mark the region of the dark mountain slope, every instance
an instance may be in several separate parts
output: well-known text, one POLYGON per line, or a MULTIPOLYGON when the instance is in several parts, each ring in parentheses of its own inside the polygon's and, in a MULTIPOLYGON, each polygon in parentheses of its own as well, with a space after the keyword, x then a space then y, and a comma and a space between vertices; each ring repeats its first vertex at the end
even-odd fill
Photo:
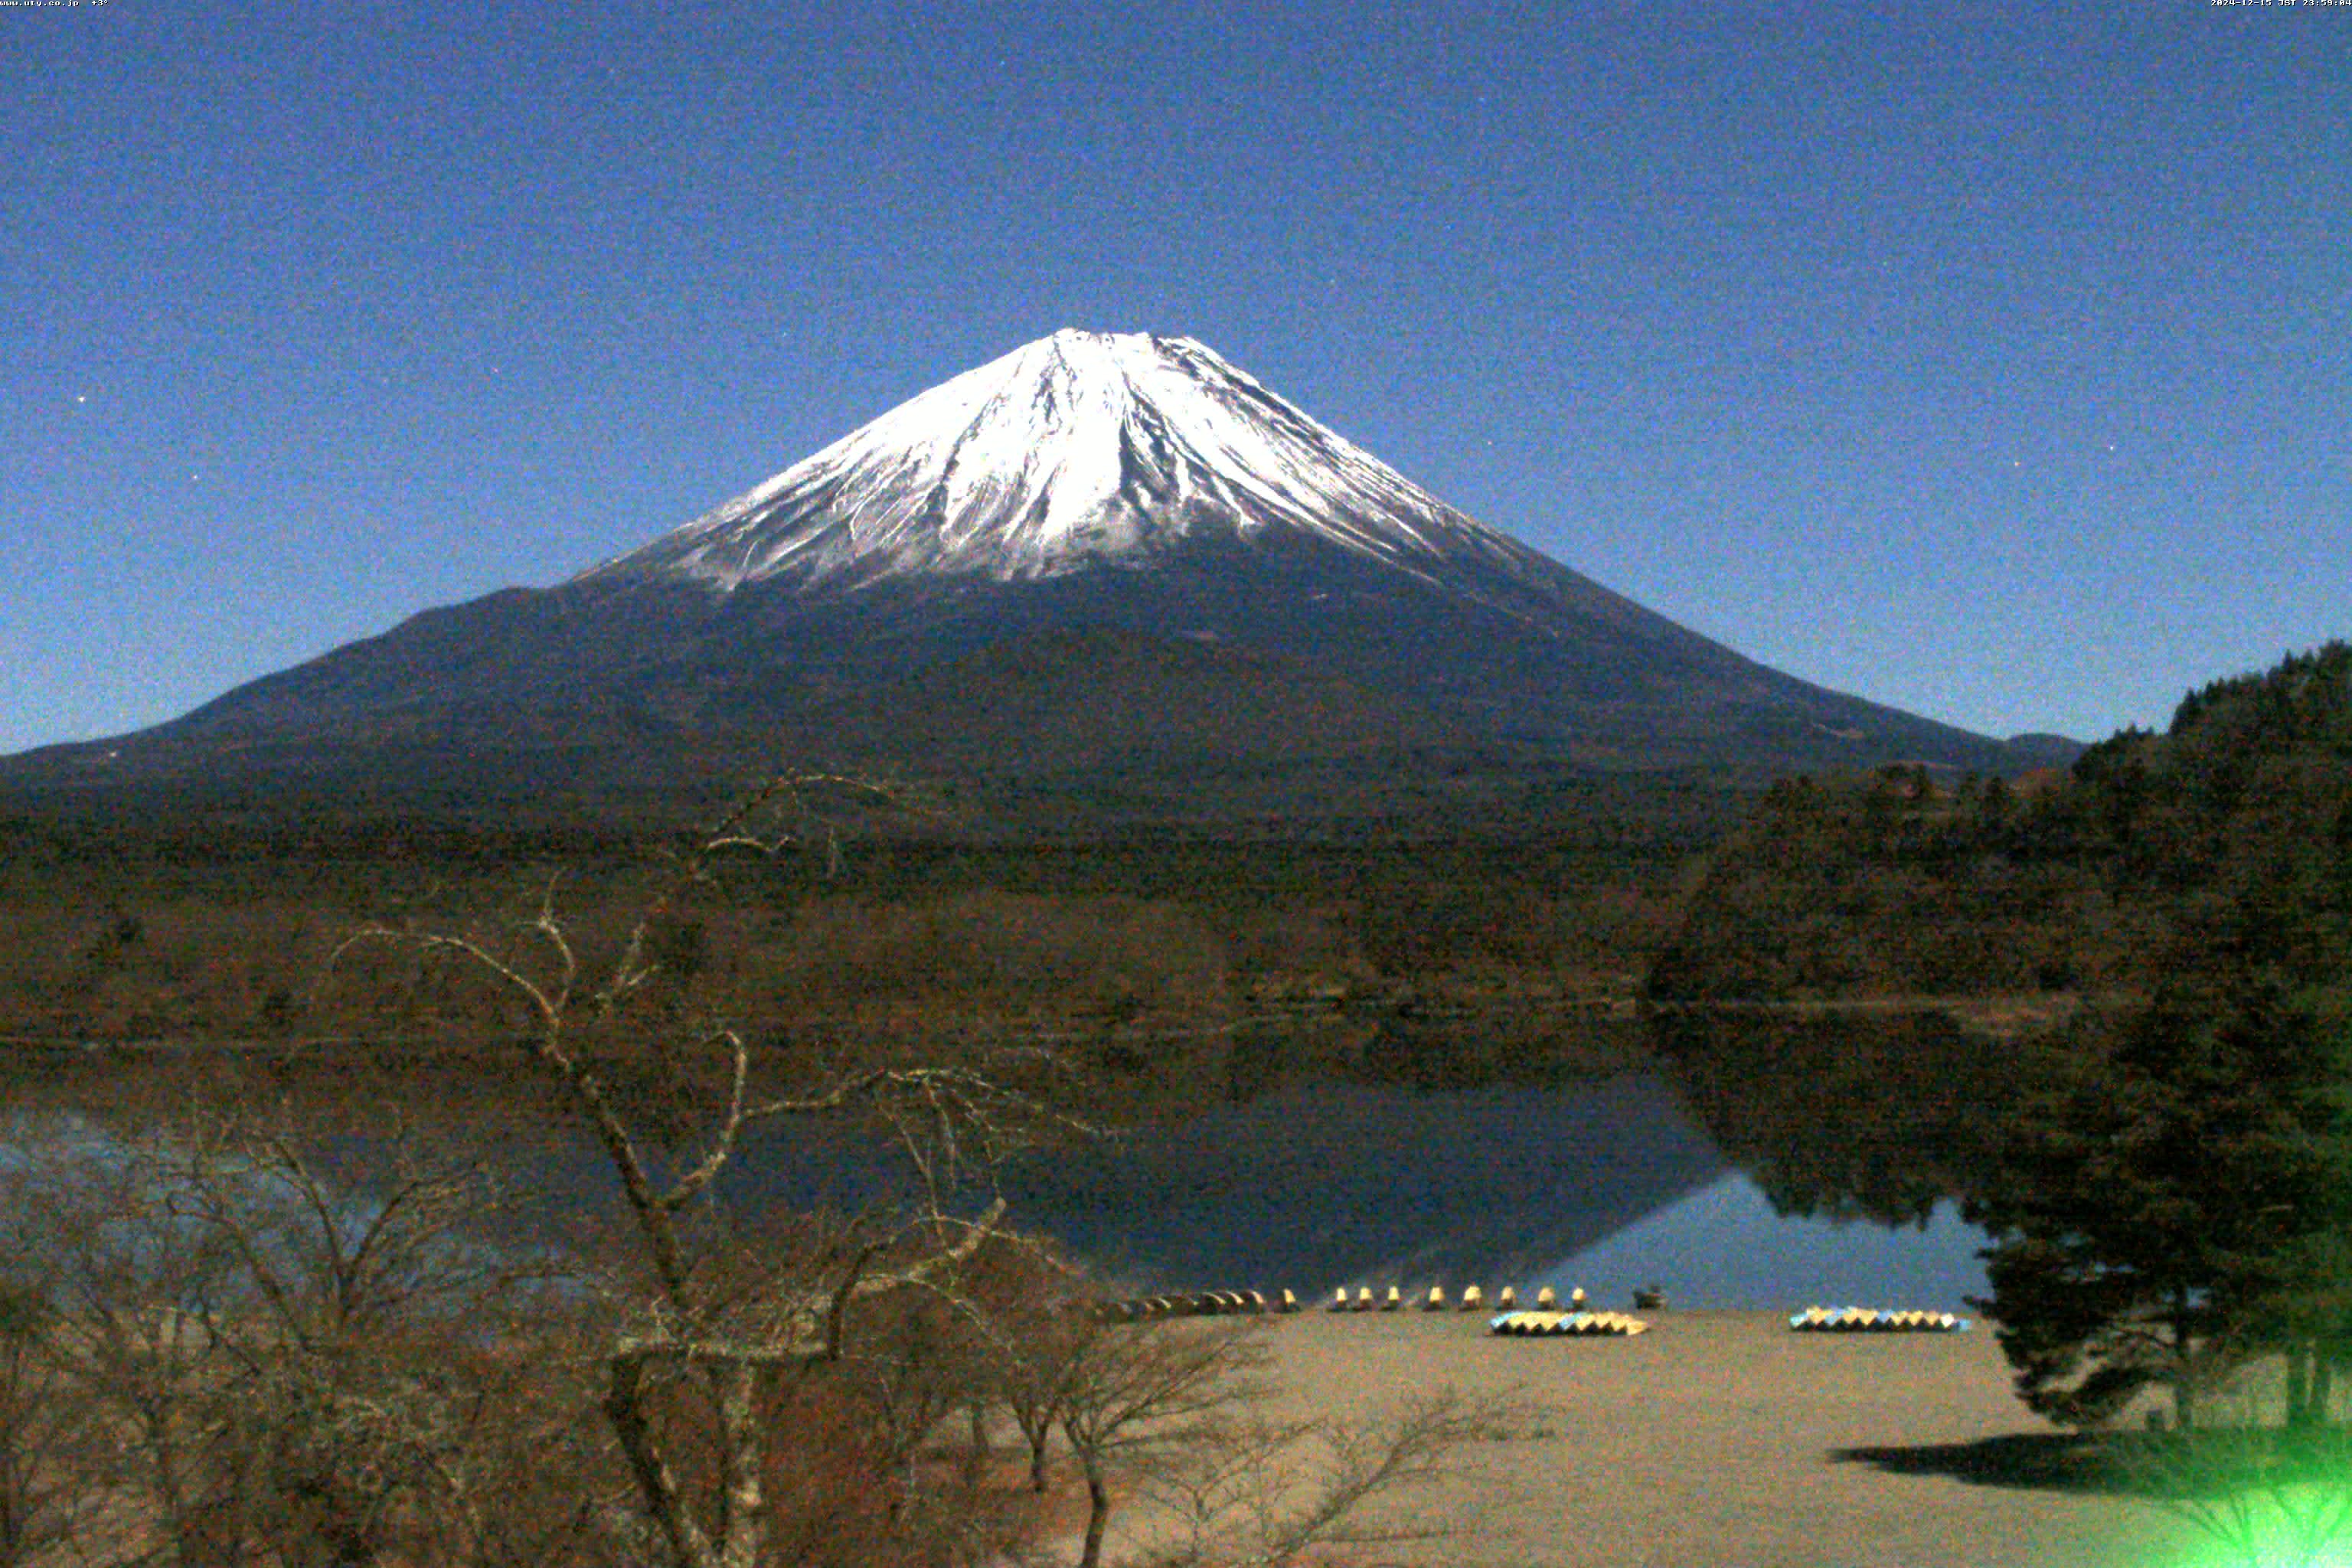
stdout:
POLYGON ((132 737, 27 754, 0 767, 0 779, 52 785, 285 770, 365 774, 394 794, 417 749, 526 777, 551 750, 583 782, 633 788, 690 758, 756 757, 811 741, 839 760, 1017 767, 1033 756, 1343 753, 1438 740, 1523 749, 1531 758, 1614 770, 1702 766, 1751 777, 1902 760, 1996 773, 2053 761, 2049 744, 2009 745, 1791 679, 1671 623, 1447 506, 1189 340, 1064 332, 943 384, 694 522, 549 590, 515 589, 415 616, 391 631, 240 688, 178 720, 132 737), (1059 700, 1016 698, 1002 679, 924 679, 998 647, 1057 650, 1059 700), (1132 658, 1146 644, 1227 649, 1173 676, 1167 657, 1132 658))

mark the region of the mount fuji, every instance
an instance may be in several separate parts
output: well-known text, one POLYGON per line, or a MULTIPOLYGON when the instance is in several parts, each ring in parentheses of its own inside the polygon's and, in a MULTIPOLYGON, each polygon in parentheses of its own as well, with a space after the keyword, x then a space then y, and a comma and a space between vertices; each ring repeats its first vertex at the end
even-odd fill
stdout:
POLYGON ((780 578, 805 590, 842 592, 893 578, 1035 581, 1102 566, 1147 567, 1205 540, 1273 544, 1286 535, 1335 548, 1432 584, 1468 584, 1485 571, 1547 573, 1543 559, 1447 507, 1192 340, 1062 331, 925 393, 708 515, 573 581, 583 584, 672 575, 727 590, 780 578))
POLYGON ((1157 759, 1400 756, 1464 747, 1613 771, 1704 765, 1750 776, 1902 760, 2002 773, 2048 762, 2051 741, 1998 742, 1795 679, 1677 626, 1453 509, 1192 339, 1060 331, 925 392, 715 510, 548 589, 509 589, 440 610, 235 689, 180 719, 132 736, 24 753, 0 773, 56 784, 120 775, 369 777, 503 756, 522 769, 553 752, 582 774, 656 780, 682 756, 819 754, 1013 771, 1157 759))

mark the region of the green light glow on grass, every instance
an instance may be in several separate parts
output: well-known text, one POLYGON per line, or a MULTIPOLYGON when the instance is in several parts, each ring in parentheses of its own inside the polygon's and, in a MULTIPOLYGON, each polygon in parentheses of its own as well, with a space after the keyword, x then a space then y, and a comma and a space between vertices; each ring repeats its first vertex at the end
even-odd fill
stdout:
POLYGON ((2175 1568, 2352 1568, 2352 1477, 2341 1482, 2260 1488, 2251 1491, 2211 1498, 2167 1500, 2161 1506, 2195 1525, 2206 1539, 2199 1547, 2176 1561, 2175 1568))

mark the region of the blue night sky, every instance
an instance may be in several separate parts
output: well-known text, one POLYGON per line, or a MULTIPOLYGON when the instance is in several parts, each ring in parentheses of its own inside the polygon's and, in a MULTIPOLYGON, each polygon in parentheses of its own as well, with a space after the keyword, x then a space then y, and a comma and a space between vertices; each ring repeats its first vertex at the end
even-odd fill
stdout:
POLYGON ((429 606, 560 578, 672 527, 936 382, 1061 326, 1192 334, 1456 505, 1676 620, 1794 674, 1988 732, 2161 725, 2185 689, 2352 629, 2352 8, 2163 3, 1676 5, 583 3, 0 3, 0 752, 140 727, 429 606))

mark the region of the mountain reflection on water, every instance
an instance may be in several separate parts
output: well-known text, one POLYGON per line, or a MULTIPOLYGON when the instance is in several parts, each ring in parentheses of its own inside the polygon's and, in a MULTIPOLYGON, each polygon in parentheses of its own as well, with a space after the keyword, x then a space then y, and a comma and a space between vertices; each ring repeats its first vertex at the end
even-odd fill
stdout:
MULTIPOLYGON (((1056 1237, 1116 1289, 1289 1289, 1319 1296, 1339 1285, 1582 1287, 1608 1306, 1654 1282, 1676 1306, 1791 1309, 1812 1302, 1956 1307, 1986 1288, 1975 1232, 1945 1199, 2001 1110, 1999 1076, 2023 1064, 1935 1020, 1841 1022, 1680 1018, 1657 1030, 1658 1060, 1671 1074, 1628 1072, 1610 1079, 1432 1089, 1318 1080, 1292 1081, 1114 1140, 1034 1152, 998 1173, 1015 1226, 1056 1237)), ((751 1208, 854 1210, 908 1192, 906 1166, 886 1144, 850 1127, 771 1126, 748 1142, 724 1186, 751 1208)), ((541 1194, 550 1233, 614 1198, 611 1170, 585 1138, 539 1135, 484 1146, 519 1189, 541 1194)), ((101 1162, 120 1144, 70 1110, 26 1110, 0 1144, 68 1146, 101 1162)), ((358 1172, 379 1131, 355 1100, 339 1156, 358 1172)), ((453 1131, 511 1124, 515 1109, 493 1097, 471 1115, 452 1110, 453 1131)), ((402 1102, 433 1102, 412 1082, 402 1102)))
POLYGON ((1924 1225, 1889 1226, 1865 1219, 1801 1218, 1780 1215, 1762 1189, 1744 1174, 1727 1175, 1530 1278, 1535 1284, 1586 1288, 1598 1304, 1623 1307, 1635 1289, 1662 1285, 1675 1307, 1793 1310, 1809 1305, 1857 1305, 1963 1310, 1964 1300, 1990 1293, 1979 1249, 1988 1243, 1984 1233, 1961 1220, 1956 1204, 1939 1204, 1924 1225))
POLYGON ((1828 1300, 1951 1306, 1986 1287, 1975 1252, 1984 1238, 1943 1205, 1925 1226, 1782 1216, 1688 1115, 1675 1089, 1660 1078, 1631 1075, 1591 1084, 1433 1092, 1330 1084, 1290 1087, 1244 1105, 1222 1107, 1181 1127, 1137 1134, 1117 1147, 1029 1163, 1009 1173, 1003 1188, 1023 1222, 1059 1236, 1111 1276, 1139 1286, 1292 1289, 1321 1294, 1339 1285, 1586 1287, 1596 1301, 1623 1306, 1634 1288, 1658 1283, 1678 1306, 1781 1309, 1828 1300))
POLYGON ((1179 1127, 1137 1132, 1117 1144, 1024 1163, 1003 1183, 1016 1216, 1058 1236, 1113 1275, 1143 1284, 1291 1288, 1324 1291, 1339 1283, 1486 1280, 1528 1276, 1704 1186, 1727 1170, 1723 1155, 1681 1111, 1672 1091, 1655 1078, 1628 1076, 1593 1084, 1546 1089, 1499 1086, 1444 1092, 1333 1084, 1286 1087, 1244 1104, 1218 1107, 1179 1127))

